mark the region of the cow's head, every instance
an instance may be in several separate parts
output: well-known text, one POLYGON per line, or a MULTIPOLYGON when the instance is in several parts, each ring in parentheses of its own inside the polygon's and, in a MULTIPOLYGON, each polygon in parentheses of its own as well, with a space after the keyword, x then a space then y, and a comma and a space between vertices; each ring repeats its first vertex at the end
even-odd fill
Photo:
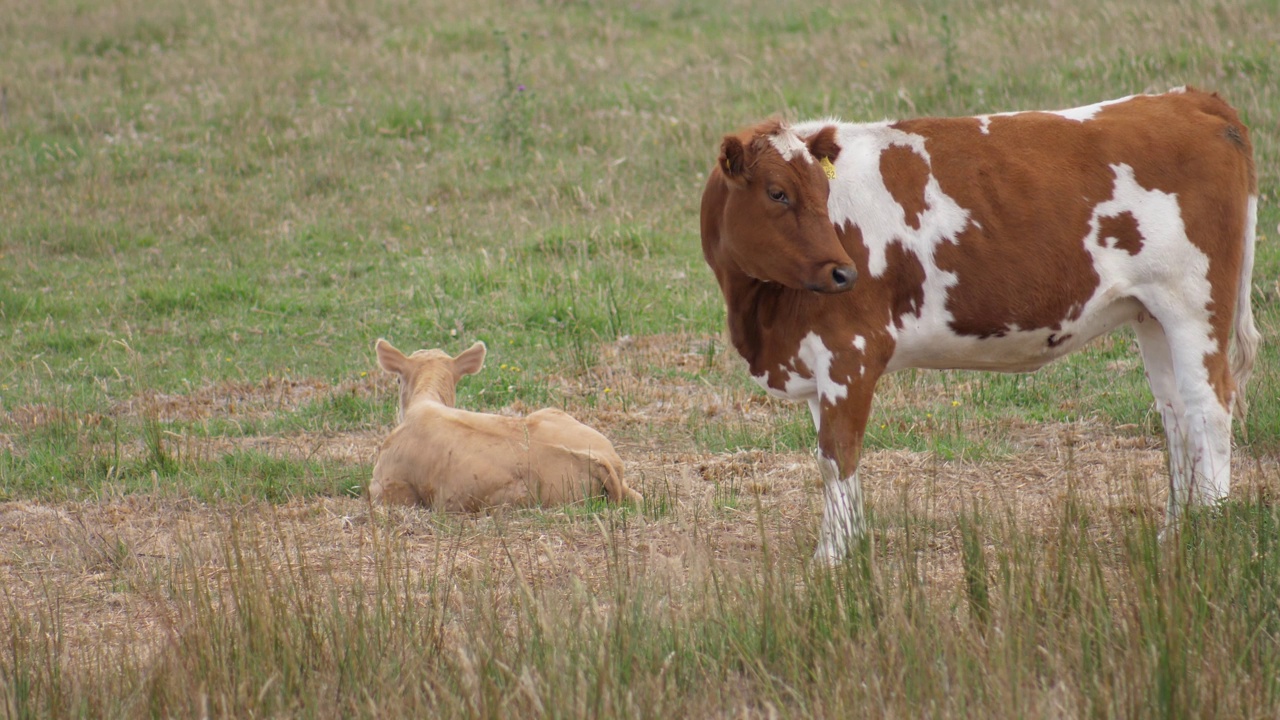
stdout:
POLYGON ((374 345, 380 367, 399 376, 400 388, 399 420, 403 421, 405 412, 414 399, 421 397, 452 407, 456 404, 456 384, 463 376, 477 373, 482 368, 487 348, 483 342, 477 342, 455 358, 438 349, 418 350, 408 357, 384 339, 379 338, 374 345))
POLYGON ((723 175, 728 191, 719 228, 721 246, 744 273, 760 280, 776 282, 791 288, 831 293, 845 292, 853 287, 857 273, 828 216, 829 176, 840 150, 835 138, 835 128, 830 126, 808 138, 800 138, 786 124, 773 120, 747 131, 723 138, 717 169, 723 175))

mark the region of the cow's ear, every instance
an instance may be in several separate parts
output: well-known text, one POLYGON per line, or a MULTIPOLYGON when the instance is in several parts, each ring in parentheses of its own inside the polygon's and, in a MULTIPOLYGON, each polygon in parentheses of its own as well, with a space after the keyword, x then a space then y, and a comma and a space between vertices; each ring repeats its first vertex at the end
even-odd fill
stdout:
POLYGON ((836 139, 836 127, 828 125, 824 127, 806 141, 806 145, 812 155, 820 161, 825 159, 833 163, 841 153, 841 148, 836 139))
POLYGON ((487 350, 484 342, 477 342, 454 359, 454 374, 456 378, 477 373, 482 369, 487 350))
POLYGON ((740 181, 745 179, 746 169, 746 150, 740 138, 735 135, 727 135, 723 140, 718 161, 721 172, 731 181, 740 181))
POLYGON ((375 342, 375 350, 379 366, 385 371, 398 374, 402 374, 407 360, 406 356, 384 339, 380 338, 375 342))

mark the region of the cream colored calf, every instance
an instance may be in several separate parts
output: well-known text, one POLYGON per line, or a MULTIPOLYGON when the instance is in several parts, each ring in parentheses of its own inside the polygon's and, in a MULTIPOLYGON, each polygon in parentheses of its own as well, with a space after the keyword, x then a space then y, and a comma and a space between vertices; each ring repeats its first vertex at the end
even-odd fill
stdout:
POLYGON ((419 504, 438 509, 473 511, 497 505, 533 506, 571 503, 604 493, 613 501, 642 499, 623 482, 623 463, 607 438, 558 409, 542 409, 522 419, 474 412, 455 408, 457 380, 482 369, 487 347, 479 341, 455 358, 440 350, 419 350, 408 357, 381 338, 374 344, 380 367, 400 376, 399 424, 381 446, 370 489, 372 499, 391 504, 419 504))

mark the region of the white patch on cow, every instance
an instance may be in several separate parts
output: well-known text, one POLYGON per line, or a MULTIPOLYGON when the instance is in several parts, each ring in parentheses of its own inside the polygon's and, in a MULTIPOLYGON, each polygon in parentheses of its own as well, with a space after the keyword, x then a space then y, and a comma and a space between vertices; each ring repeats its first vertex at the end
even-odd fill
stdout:
MULTIPOLYGON (((1079 122, 1091 120, 1103 109, 1108 106, 1125 102, 1138 96, 1132 95, 1124 97, 1105 101, 1089 105, 1053 111, 1043 111, 1050 114, 1079 122)), ((1015 111, 980 115, 975 117, 979 123, 980 132, 985 135, 989 135, 991 119, 997 117, 1010 117, 1035 111, 1015 111)), ((1175 93, 1185 92, 1185 86, 1172 89, 1168 92, 1175 93)))
POLYGON ((1105 107, 1130 100, 1135 96, 1127 96, 1125 97, 1101 102, 1085 106, 1050 112, 1051 114, 1071 120, 1082 122, 1091 120, 1105 107))
POLYGON ((860 335, 855 335, 852 342, 853 347, 860 352, 865 352, 867 345, 866 338, 860 335))
MULTIPOLYGON (((777 369, 785 378, 782 388, 773 386, 770 382, 770 374, 766 372, 759 375, 751 375, 752 379, 770 396, 779 399, 793 401, 809 400, 818 396, 817 384, 814 379, 792 368, 781 365, 777 369)), ((793 366, 797 362, 793 358, 792 362, 793 366)))
POLYGON ((813 159, 806 145, 797 134, 785 127, 769 137, 769 141, 785 161, 789 162, 798 156, 811 163, 813 159))
POLYGON ((1022 114, 1026 111, 1014 111, 1012 112, 1004 112, 977 116, 980 132, 985 135, 989 135, 991 119, 997 117, 1010 117, 1022 114))
POLYGON ((784 366, 779 366, 779 370, 786 378, 783 388, 777 388, 770 384, 770 376, 768 372, 757 375, 751 375, 752 379, 770 396, 779 399, 793 401, 804 400, 816 395, 815 385, 813 381, 784 366))
MULTIPOLYGON (((916 256, 925 271, 924 300, 913 314, 904 315, 901 333, 892 321, 884 330, 897 341, 900 335, 925 337, 938 329, 945 332, 952 317, 946 306, 947 291, 959 281, 954 273, 941 270, 935 260, 936 249, 944 242, 952 242, 970 221, 968 212, 942 190, 936 178, 931 173, 924 188, 925 210, 919 215, 919 229, 908 224, 903 210, 887 187, 880 171, 881 154, 893 146, 905 147, 916 153, 931 168, 931 160, 922 136, 903 132, 884 122, 858 125, 838 124, 836 139, 842 149, 836 160, 837 179, 831 181, 828 208, 829 217, 837 227, 852 224, 857 226, 869 251, 868 272, 873 277, 882 277, 888 268, 888 248, 895 242, 916 256)), ((795 132, 802 137, 819 131, 829 123, 805 123, 794 127, 795 132)))
POLYGON ((832 404, 848 396, 848 386, 835 381, 831 375, 831 366, 835 356, 816 333, 810 332, 801 341, 797 358, 809 369, 820 398, 832 404))
MULTIPOLYGON (((1211 287, 1208 277, 1209 259, 1188 237, 1176 195, 1142 187, 1135 179, 1133 168, 1126 164, 1114 164, 1111 168, 1116 177, 1111 199, 1100 203, 1094 208, 1084 246, 1091 256, 1100 281, 1097 291, 1081 310, 1081 316, 1089 315, 1102 305, 1122 296, 1136 297, 1157 317, 1167 317, 1174 312, 1184 322, 1199 326, 1196 335, 1204 335, 1198 349, 1200 359, 1215 350, 1210 341, 1210 311, 1205 303, 1211 296, 1211 287), (1144 244, 1136 256, 1111 244, 1099 243, 1100 226, 1104 218, 1119 216, 1126 213, 1133 215, 1144 244)), ((1207 382, 1207 374, 1201 362, 1200 373, 1207 382)))
POLYGON ((795 401, 824 401, 834 404, 848 396, 848 383, 837 382, 830 374, 834 355, 819 335, 811 331, 800 342, 796 355, 790 362, 791 368, 781 364, 777 370, 786 377, 781 388, 775 387, 769 383, 769 373, 751 376, 769 395, 777 398, 795 401))
MULTIPOLYGON (((1213 501, 1226 495, 1229 488, 1230 417, 1213 392, 1204 358, 1220 349, 1212 336, 1208 256, 1188 238, 1177 196, 1154 189, 1145 189, 1136 181, 1133 168, 1123 163, 1110 166, 1116 177, 1112 199, 1096 205, 1085 242, 1101 281, 1097 292, 1081 313, 1085 317, 1115 296, 1135 297, 1155 319, 1163 334, 1148 329, 1139 335, 1154 395, 1166 397, 1160 408, 1167 433, 1171 475, 1175 492, 1189 493, 1193 502, 1213 501), (1130 212, 1136 221, 1143 245, 1137 255, 1098 242, 1101 219, 1130 212), (1176 387, 1162 390, 1161 385, 1173 382, 1176 377, 1176 387)), ((1176 506, 1171 504, 1170 512, 1176 515, 1176 506)))
MULTIPOLYGON (((894 146, 904 146, 919 155, 928 167, 932 163, 923 137, 891 128, 887 122, 874 124, 838 126, 836 139, 842 150, 835 162, 838 178, 831 182, 828 209, 830 219, 838 228, 848 222, 857 225, 870 252, 867 269, 873 277, 882 277, 887 267, 887 248, 891 242, 902 242, 907 250, 914 252, 925 266, 927 275, 939 275, 933 260, 933 251, 939 243, 954 238, 968 223, 969 213, 943 192, 936 179, 930 174, 924 193, 926 208, 919 218, 920 228, 916 229, 907 224, 903 211, 886 186, 879 169, 881 153, 894 146)), ((806 123, 795 128, 796 133, 802 136, 816 132, 826 126, 806 123)))
POLYGON ((786 370, 788 375, 783 392, 784 397, 794 400, 800 400, 810 398, 818 394, 817 385, 814 378, 805 375, 795 370, 786 370))

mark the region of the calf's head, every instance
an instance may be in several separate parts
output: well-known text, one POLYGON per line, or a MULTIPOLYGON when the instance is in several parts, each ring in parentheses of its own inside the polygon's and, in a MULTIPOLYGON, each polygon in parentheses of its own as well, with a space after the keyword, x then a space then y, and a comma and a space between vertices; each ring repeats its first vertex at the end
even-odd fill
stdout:
POLYGON ((734 263, 745 273, 759 280, 776 282, 791 288, 830 293, 844 292, 852 288, 857 276, 853 262, 842 246, 828 215, 829 175, 840 149, 831 126, 803 140, 782 122, 771 121, 742 133, 725 136, 717 163, 728 190, 720 225, 720 243, 734 263))
POLYGON ((456 384, 463 376, 477 373, 482 368, 487 348, 483 342, 477 342, 456 357, 452 357, 439 349, 419 350, 407 356, 381 337, 375 344, 375 350, 380 367, 399 376, 400 390, 399 419, 403 421, 405 411, 414 400, 420 398, 441 403, 450 407, 456 405, 456 384))

